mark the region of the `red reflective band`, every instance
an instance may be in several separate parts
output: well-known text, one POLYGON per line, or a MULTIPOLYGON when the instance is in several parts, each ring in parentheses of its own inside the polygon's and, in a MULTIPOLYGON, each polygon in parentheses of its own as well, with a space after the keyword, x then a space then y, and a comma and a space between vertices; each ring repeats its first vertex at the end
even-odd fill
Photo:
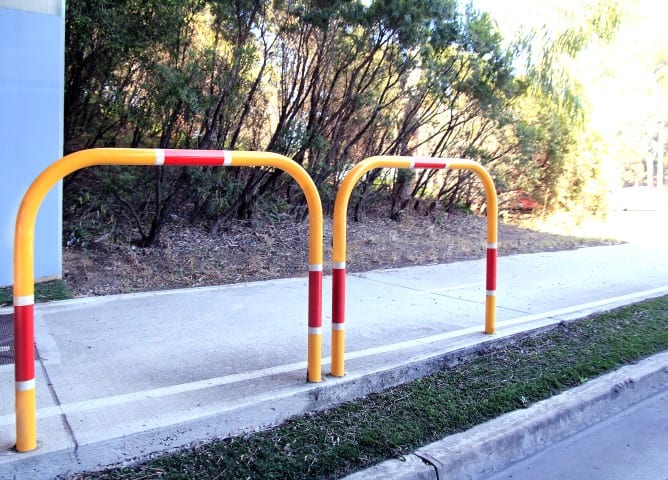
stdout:
POLYGON ((333 278, 332 279, 333 283, 332 300, 332 323, 343 324, 345 321, 345 295, 346 273, 346 268, 338 269, 334 268, 332 271, 333 278))
POLYGON ((309 285, 308 308, 308 327, 312 328, 321 327, 322 325, 322 271, 309 271, 308 280, 309 285))
POLYGON ((423 159, 419 160, 415 160, 414 164, 414 168, 447 168, 447 162, 443 160, 427 159, 423 159))
POLYGON ((192 150, 166 149, 164 151, 165 158, 164 165, 185 166, 222 166, 226 160, 227 152, 223 150, 192 150))
POLYGON ((488 248, 487 251, 486 289, 490 291, 496 290, 496 281, 497 259, 497 248, 488 248))
POLYGON ((14 330, 15 342, 14 346, 15 354, 15 380, 19 382, 32 380, 35 378, 34 359, 34 305, 19 306, 14 306, 14 330))

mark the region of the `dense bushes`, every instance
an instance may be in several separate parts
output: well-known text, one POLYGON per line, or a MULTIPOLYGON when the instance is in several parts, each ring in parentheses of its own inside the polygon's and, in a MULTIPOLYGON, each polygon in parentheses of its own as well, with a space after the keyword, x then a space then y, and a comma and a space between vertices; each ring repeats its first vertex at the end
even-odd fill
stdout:
MULTIPOLYGON (((525 190, 549 204, 563 166, 562 153, 551 155, 550 150, 568 147, 567 142, 553 143, 564 132, 553 129, 558 123, 570 130, 562 115, 555 120, 539 109, 528 113, 522 107, 528 99, 542 94, 546 102, 560 102, 529 86, 532 78, 513 69, 519 51, 504 49, 501 37, 488 15, 452 0, 378 0, 366 5, 357 0, 274 0, 205 1, 201 0, 74 0, 67 3, 65 126, 66 152, 99 146, 265 150, 287 155, 305 167, 320 190, 326 211, 331 209, 336 189, 344 174, 359 160, 375 154, 463 157, 475 159, 488 166, 501 189, 525 190)), ((93 230, 120 220, 134 225, 139 243, 147 246, 157 241, 175 203, 190 210, 190 220, 206 220, 214 231, 227 220, 252 217, 260 198, 272 198, 265 203, 303 217, 303 196, 289 179, 270 169, 144 169, 128 168, 99 169, 66 181, 67 224, 93 230)), ((426 171, 415 174, 403 172, 370 172, 355 195, 355 218, 359 218, 364 205, 381 197, 386 201, 388 215, 398 219, 403 209, 476 208, 479 187, 472 187, 473 177, 463 172, 426 171)))

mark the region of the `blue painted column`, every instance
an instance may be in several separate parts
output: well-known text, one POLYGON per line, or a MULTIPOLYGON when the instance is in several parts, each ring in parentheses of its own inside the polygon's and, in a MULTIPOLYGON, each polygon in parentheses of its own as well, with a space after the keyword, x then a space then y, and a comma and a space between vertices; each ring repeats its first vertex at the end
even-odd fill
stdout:
MULTIPOLYGON (((0 0, 0 287, 13 284, 13 248, 16 213, 24 193, 35 178, 50 164, 62 156, 63 150, 64 44, 65 16, 65 0, 0 0)), ((35 276, 37 280, 60 278, 62 274, 62 182, 49 193, 40 209, 35 230, 35 276)))

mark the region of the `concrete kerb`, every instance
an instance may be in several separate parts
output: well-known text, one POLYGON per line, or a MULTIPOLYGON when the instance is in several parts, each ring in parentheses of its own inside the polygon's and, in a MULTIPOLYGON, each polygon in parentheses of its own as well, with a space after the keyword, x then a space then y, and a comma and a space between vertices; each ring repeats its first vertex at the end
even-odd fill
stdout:
POLYGON ((389 460, 378 465, 345 477, 346 480, 379 479, 475 479, 485 478, 572 435, 600 422, 668 388, 668 351, 648 358, 636 364, 623 367, 549 399, 537 403, 525 410, 514 411, 466 431, 428 445, 401 459, 389 460))

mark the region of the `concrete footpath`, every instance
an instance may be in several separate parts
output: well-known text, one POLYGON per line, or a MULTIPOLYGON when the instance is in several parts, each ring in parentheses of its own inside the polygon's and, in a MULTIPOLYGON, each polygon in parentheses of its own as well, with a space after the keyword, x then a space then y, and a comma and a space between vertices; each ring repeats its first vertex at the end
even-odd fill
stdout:
MULTIPOLYGON (((120 463, 204 440, 237 434, 272 425, 294 415, 325 408, 436 371, 461 356, 522 333, 644 299, 668 294, 668 248, 649 244, 632 243, 498 258, 497 335, 484 335, 485 260, 348 275, 346 377, 330 378, 328 359, 323 360, 323 383, 306 384, 306 278, 290 279, 216 287, 83 299, 36 305, 35 314, 37 362, 38 449, 24 454, 15 453, 13 364, 0 365, 0 478, 51 478, 120 463)), ((643 372, 619 371, 617 380, 603 379, 598 382, 610 399, 603 412, 623 409, 660 391, 665 382, 668 360, 665 355, 648 360, 643 372)), ((517 438, 522 446, 531 440, 541 449, 548 445, 546 429, 569 422, 569 414, 538 426, 517 438)), ((497 455, 499 462, 486 461, 483 473, 462 466, 458 477, 450 471, 448 478, 479 478, 497 472, 519 457, 497 455)), ((324 277, 323 355, 329 355, 330 295, 331 279, 324 277)), ((423 448, 418 464, 436 466, 443 461, 423 448)), ((468 456, 450 457, 456 463, 472 465, 468 456)), ((594 393, 578 396, 578 406, 586 402, 594 393)), ((601 419, 593 409, 580 417, 601 419)), ((478 444, 466 443, 468 452, 483 448, 478 444)), ((8 307, 0 310, 0 317, 12 314, 8 307)), ((492 447, 510 443, 509 437, 492 447)), ((523 448, 522 455, 533 452, 523 448)))

